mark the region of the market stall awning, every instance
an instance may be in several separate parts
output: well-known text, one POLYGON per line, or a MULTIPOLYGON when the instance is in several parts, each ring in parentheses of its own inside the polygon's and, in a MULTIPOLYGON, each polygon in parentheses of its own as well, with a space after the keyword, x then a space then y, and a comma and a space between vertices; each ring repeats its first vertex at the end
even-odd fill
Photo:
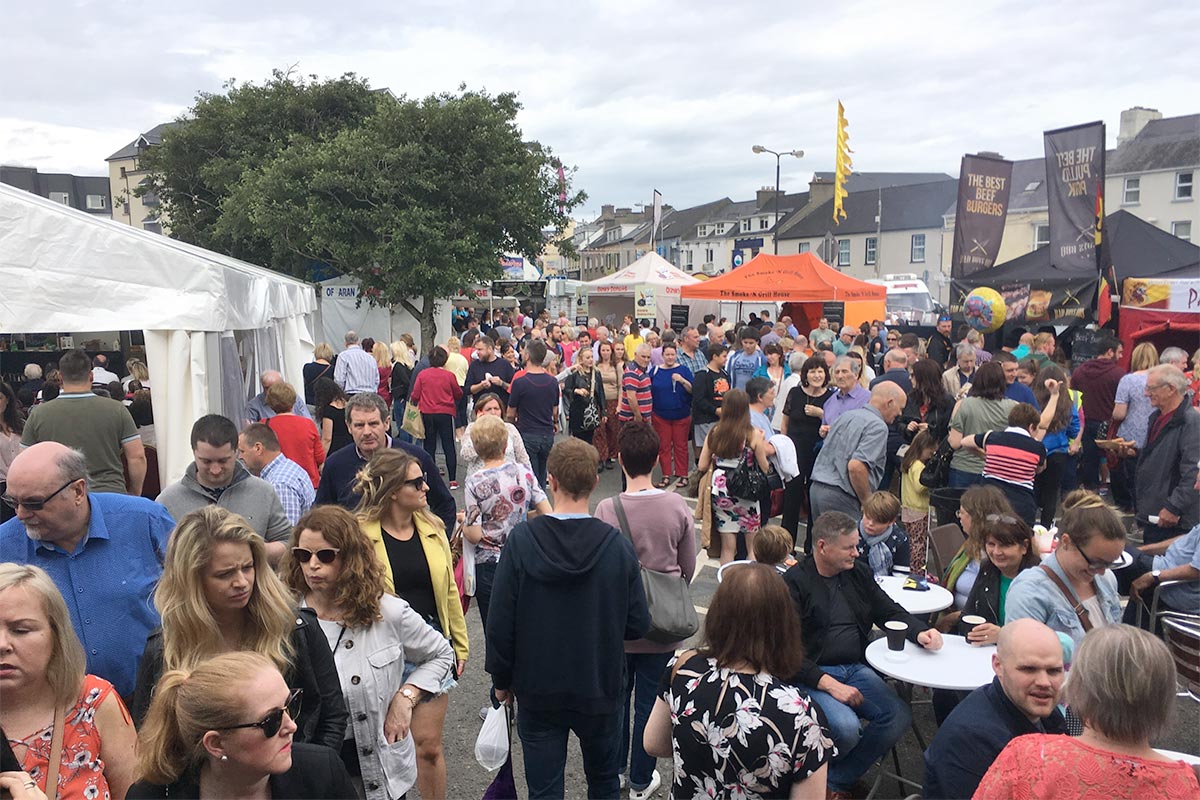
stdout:
POLYGON ((683 299, 696 298, 733 301, 792 302, 815 302, 838 301, 844 302, 871 301, 885 302, 886 288, 841 273, 825 264, 811 252, 796 255, 782 256, 760 254, 741 267, 706 281, 684 286, 681 291, 683 299))

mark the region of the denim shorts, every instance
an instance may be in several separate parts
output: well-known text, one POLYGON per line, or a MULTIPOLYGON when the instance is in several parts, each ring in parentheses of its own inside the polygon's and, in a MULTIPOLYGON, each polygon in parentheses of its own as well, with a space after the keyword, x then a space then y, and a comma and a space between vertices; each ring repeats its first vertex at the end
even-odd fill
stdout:
MULTIPOLYGON (((427 694, 421 702, 427 702, 431 700, 435 697, 445 693, 456 686, 457 682, 454 676, 454 668, 452 667, 451 671, 447 674, 440 687, 437 695, 433 695, 427 694)), ((402 684, 407 682, 412 673, 415 671, 418 665, 416 663, 406 660, 404 664, 402 679, 402 684)), ((426 618, 426 622, 439 633, 444 635, 438 617, 434 616, 431 618, 426 618)), ((457 656, 455 656, 455 664, 457 664, 457 656)))

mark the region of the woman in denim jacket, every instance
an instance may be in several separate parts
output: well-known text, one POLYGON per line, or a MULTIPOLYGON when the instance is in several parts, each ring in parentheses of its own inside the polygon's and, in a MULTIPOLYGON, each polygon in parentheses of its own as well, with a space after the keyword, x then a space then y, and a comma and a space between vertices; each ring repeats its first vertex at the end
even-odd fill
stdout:
POLYGON ((1109 567, 1122 556, 1126 532, 1117 514, 1092 492, 1077 490, 1066 497, 1063 504, 1064 512, 1059 522, 1060 537, 1057 549, 1042 561, 1041 567, 1024 570, 1014 579, 1006 599, 1005 622, 1025 616, 1043 622, 1052 629, 1070 636, 1077 647, 1086 632, 1081 616, 1087 614, 1089 628, 1120 623, 1121 615, 1116 578, 1109 567))
POLYGON ((367 800, 386 800, 403 796, 416 783, 416 753, 410 728, 415 705, 441 693, 452 673, 454 654, 449 642, 403 600, 384 591, 384 567, 374 554, 373 547, 351 513, 338 506, 319 506, 300 519, 292 534, 290 555, 283 565, 285 582, 302 600, 302 605, 314 610, 331 648, 351 721, 341 749, 342 759, 353 776, 360 779, 367 800))

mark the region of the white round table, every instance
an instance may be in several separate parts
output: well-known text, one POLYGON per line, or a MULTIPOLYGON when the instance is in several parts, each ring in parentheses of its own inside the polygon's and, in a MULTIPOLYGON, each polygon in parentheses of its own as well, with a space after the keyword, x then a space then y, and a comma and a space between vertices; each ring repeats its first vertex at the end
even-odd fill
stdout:
POLYGON ((877 576, 876 580, 887 594, 907 611, 915 615, 923 615, 943 610, 953 605, 953 594, 944 588, 930 583, 928 591, 903 590, 903 585, 908 575, 894 575, 892 576, 877 576))
POLYGON ((888 676, 907 683, 938 689, 969 691, 991 682, 994 675, 990 659, 995 650, 995 646, 970 646, 962 636, 942 635, 943 646, 938 652, 929 651, 907 640, 903 651, 895 652, 888 650, 885 636, 877 639, 866 647, 866 660, 872 667, 888 676))

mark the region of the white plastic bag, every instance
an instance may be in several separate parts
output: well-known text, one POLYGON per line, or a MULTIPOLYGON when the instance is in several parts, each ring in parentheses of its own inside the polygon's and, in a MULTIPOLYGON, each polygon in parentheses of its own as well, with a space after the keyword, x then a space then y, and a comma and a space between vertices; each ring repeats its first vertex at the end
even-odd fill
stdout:
POLYGON ((464 535, 462 542, 463 548, 462 558, 463 574, 463 595, 470 597, 474 597, 476 593, 476 569, 475 552, 476 546, 464 535))
POLYGON ((506 709, 503 705, 499 708, 490 708, 482 726, 475 745, 475 755, 479 764, 489 771, 497 770, 504 764, 509 755, 510 743, 509 727, 506 709))

